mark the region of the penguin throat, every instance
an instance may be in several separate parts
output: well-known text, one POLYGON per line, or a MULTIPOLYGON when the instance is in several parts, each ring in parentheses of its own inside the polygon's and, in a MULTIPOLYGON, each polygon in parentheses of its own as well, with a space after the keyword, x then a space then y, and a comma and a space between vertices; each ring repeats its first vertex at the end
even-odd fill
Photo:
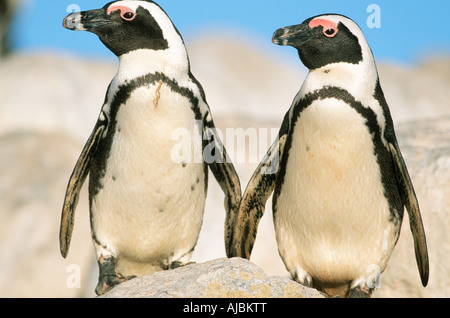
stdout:
POLYGON ((320 89, 324 87, 335 87, 343 89, 351 93, 358 101, 367 101, 371 100, 375 90, 376 84, 378 80, 378 74, 375 65, 362 62, 358 64, 342 63, 329 64, 323 67, 310 71, 301 89, 301 96, 320 89))
POLYGON ((172 49, 161 51, 157 51, 146 49, 141 49, 132 51, 119 57, 119 67, 117 75, 120 82, 125 82, 148 74, 163 73, 168 75, 169 77, 176 78, 184 74, 188 74, 189 70, 189 62, 186 51, 183 47, 183 50, 178 50, 172 49))

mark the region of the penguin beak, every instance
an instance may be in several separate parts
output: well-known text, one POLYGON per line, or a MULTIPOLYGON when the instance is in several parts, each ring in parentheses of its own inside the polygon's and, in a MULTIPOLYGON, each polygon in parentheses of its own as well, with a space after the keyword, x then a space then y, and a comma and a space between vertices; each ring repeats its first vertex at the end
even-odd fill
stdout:
POLYGON ((285 27, 279 29, 275 31, 272 38, 272 43, 283 46, 291 46, 298 47, 307 41, 311 38, 312 34, 311 30, 307 24, 303 23, 302 24, 285 27))
POLYGON ((80 12, 76 12, 69 15, 64 19, 63 24, 64 27, 70 30, 81 31, 89 31, 94 33, 98 30, 104 26, 112 24, 110 18, 106 13, 105 9, 99 9, 93 10, 80 12))

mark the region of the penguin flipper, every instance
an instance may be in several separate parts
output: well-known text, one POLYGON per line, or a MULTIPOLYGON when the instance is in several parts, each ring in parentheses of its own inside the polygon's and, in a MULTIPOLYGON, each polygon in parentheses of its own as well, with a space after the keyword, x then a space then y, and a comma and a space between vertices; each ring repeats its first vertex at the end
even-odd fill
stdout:
MULTIPOLYGON (((229 243, 232 230, 232 222, 236 217, 238 211, 241 198, 241 187, 239 178, 222 142, 216 134, 212 133, 212 142, 208 145, 213 147, 214 151, 220 152, 213 157, 220 159, 221 160, 212 160, 212 162, 207 161, 210 169, 225 195, 225 201, 224 203, 226 212, 225 231, 225 240, 226 250, 229 243)), ((212 121, 206 124, 206 127, 214 131, 214 125, 212 121)))
POLYGON ((425 233, 422 221, 417 198, 405 163, 398 145, 396 141, 389 143, 389 145, 391 154, 394 160, 396 177, 403 202, 409 215, 410 228, 413 235, 416 259, 421 279, 422 284, 424 287, 427 285, 429 276, 429 264, 426 239, 425 233))
POLYGON ((232 231, 230 239, 227 245, 227 257, 240 257, 250 259, 252 250, 256 237, 258 224, 265 211, 265 206, 266 202, 275 188, 278 173, 278 169, 287 135, 281 128, 279 136, 272 145, 254 172, 247 186, 241 201, 239 211, 235 219, 232 223, 232 231))
POLYGON ((69 249, 74 222, 74 213, 78 203, 79 195, 81 189, 88 174, 91 159, 97 147, 99 141, 102 137, 105 126, 101 124, 96 126, 86 143, 77 161, 67 186, 63 207, 61 218, 60 231, 60 251, 63 257, 66 258, 69 249))

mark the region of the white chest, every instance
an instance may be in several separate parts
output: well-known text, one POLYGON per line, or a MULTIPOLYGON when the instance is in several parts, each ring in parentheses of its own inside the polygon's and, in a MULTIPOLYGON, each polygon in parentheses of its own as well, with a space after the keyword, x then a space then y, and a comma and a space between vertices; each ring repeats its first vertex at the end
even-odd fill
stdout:
POLYGON ((96 196, 91 208, 93 212, 93 226, 100 241, 105 242, 117 253, 128 254, 135 258, 149 261, 153 258, 160 259, 188 251, 195 245, 202 221, 205 197, 205 180, 203 163, 174 161, 173 150, 181 141, 187 144, 182 149, 193 149, 194 145, 191 139, 176 140, 173 136, 173 132, 180 129, 191 133, 194 139, 195 119, 189 100, 183 96, 175 93, 165 84, 158 82, 150 86, 139 88, 133 91, 126 103, 119 108, 116 118, 115 132, 102 183, 102 188, 96 196))
POLYGON ((196 170, 202 170, 202 164, 193 165, 191 160, 187 160, 186 164, 182 164, 174 154, 174 149, 179 148, 193 150, 195 134, 195 118, 188 99, 171 91, 163 82, 154 84, 150 88, 146 87, 137 89, 132 93, 126 104, 121 106, 117 114, 116 121, 115 133, 107 166, 107 180, 108 175, 122 187, 127 186, 131 188, 143 188, 144 184, 156 189, 173 188, 174 182, 180 182, 189 177, 196 170), (174 138, 174 132, 181 130, 191 133, 192 139, 185 138, 181 139, 174 138), (180 148, 179 142, 188 144, 180 148))
POLYGON ((335 275, 352 277, 365 270, 371 263, 384 268, 393 246, 393 228, 389 220, 389 206, 384 194, 379 165, 376 160, 372 138, 365 124, 365 119, 345 103, 333 98, 314 102, 302 112, 293 131, 293 141, 289 152, 284 183, 277 201, 277 210, 275 216, 275 223, 280 253, 292 272, 296 267, 300 267, 313 276, 321 276, 325 280, 333 280, 335 275))

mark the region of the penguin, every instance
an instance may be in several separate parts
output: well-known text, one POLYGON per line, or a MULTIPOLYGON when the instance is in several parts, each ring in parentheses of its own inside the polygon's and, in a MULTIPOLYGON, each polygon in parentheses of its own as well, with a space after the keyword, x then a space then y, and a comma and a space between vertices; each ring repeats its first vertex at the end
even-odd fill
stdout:
POLYGON ((277 137, 253 174, 244 192, 238 213, 233 221, 234 230, 226 244, 228 257, 238 256, 249 259, 256 236, 258 223, 264 212, 266 202, 272 193, 273 216, 278 252, 291 276, 302 285, 316 288, 328 297, 369 297, 377 286, 399 237, 404 211, 406 207, 414 240, 415 254, 422 284, 427 286, 429 271, 426 238, 416 195, 396 138, 393 121, 381 87, 373 54, 359 26, 350 18, 336 14, 326 14, 312 17, 299 24, 278 29, 274 32, 272 42, 278 45, 295 47, 300 59, 308 69, 308 73, 283 120, 277 137))
POLYGON ((97 295, 103 294, 118 284, 129 279, 156 271, 174 268, 188 264, 197 242, 202 223, 208 182, 208 166, 225 194, 225 207, 227 220, 238 211, 241 194, 240 181, 226 150, 219 137, 214 134, 214 122, 201 85, 191 73, 188 55, 181 35, 163 9, 153 1, 115 1, 107 4, 101 9, 72 13, 64 19, 63 26, 68 29, 89 31, 97 35, 103 44, 118 57, 119 63, 117 73, 110 83, 97 122, 80 155, 69 179, 62 210, 60 230, 60 250, 63 257, 67 257, 74 223, 74 215, 81 189, 86 178, 89 174, 89 199, 91 231, 99 268, 99 279, 95 291, 97 295), (191 138, 180 138, 179 131, 184 132, 191 138), (200 160, 194 158, 194 153, 200 156, 200 160))

